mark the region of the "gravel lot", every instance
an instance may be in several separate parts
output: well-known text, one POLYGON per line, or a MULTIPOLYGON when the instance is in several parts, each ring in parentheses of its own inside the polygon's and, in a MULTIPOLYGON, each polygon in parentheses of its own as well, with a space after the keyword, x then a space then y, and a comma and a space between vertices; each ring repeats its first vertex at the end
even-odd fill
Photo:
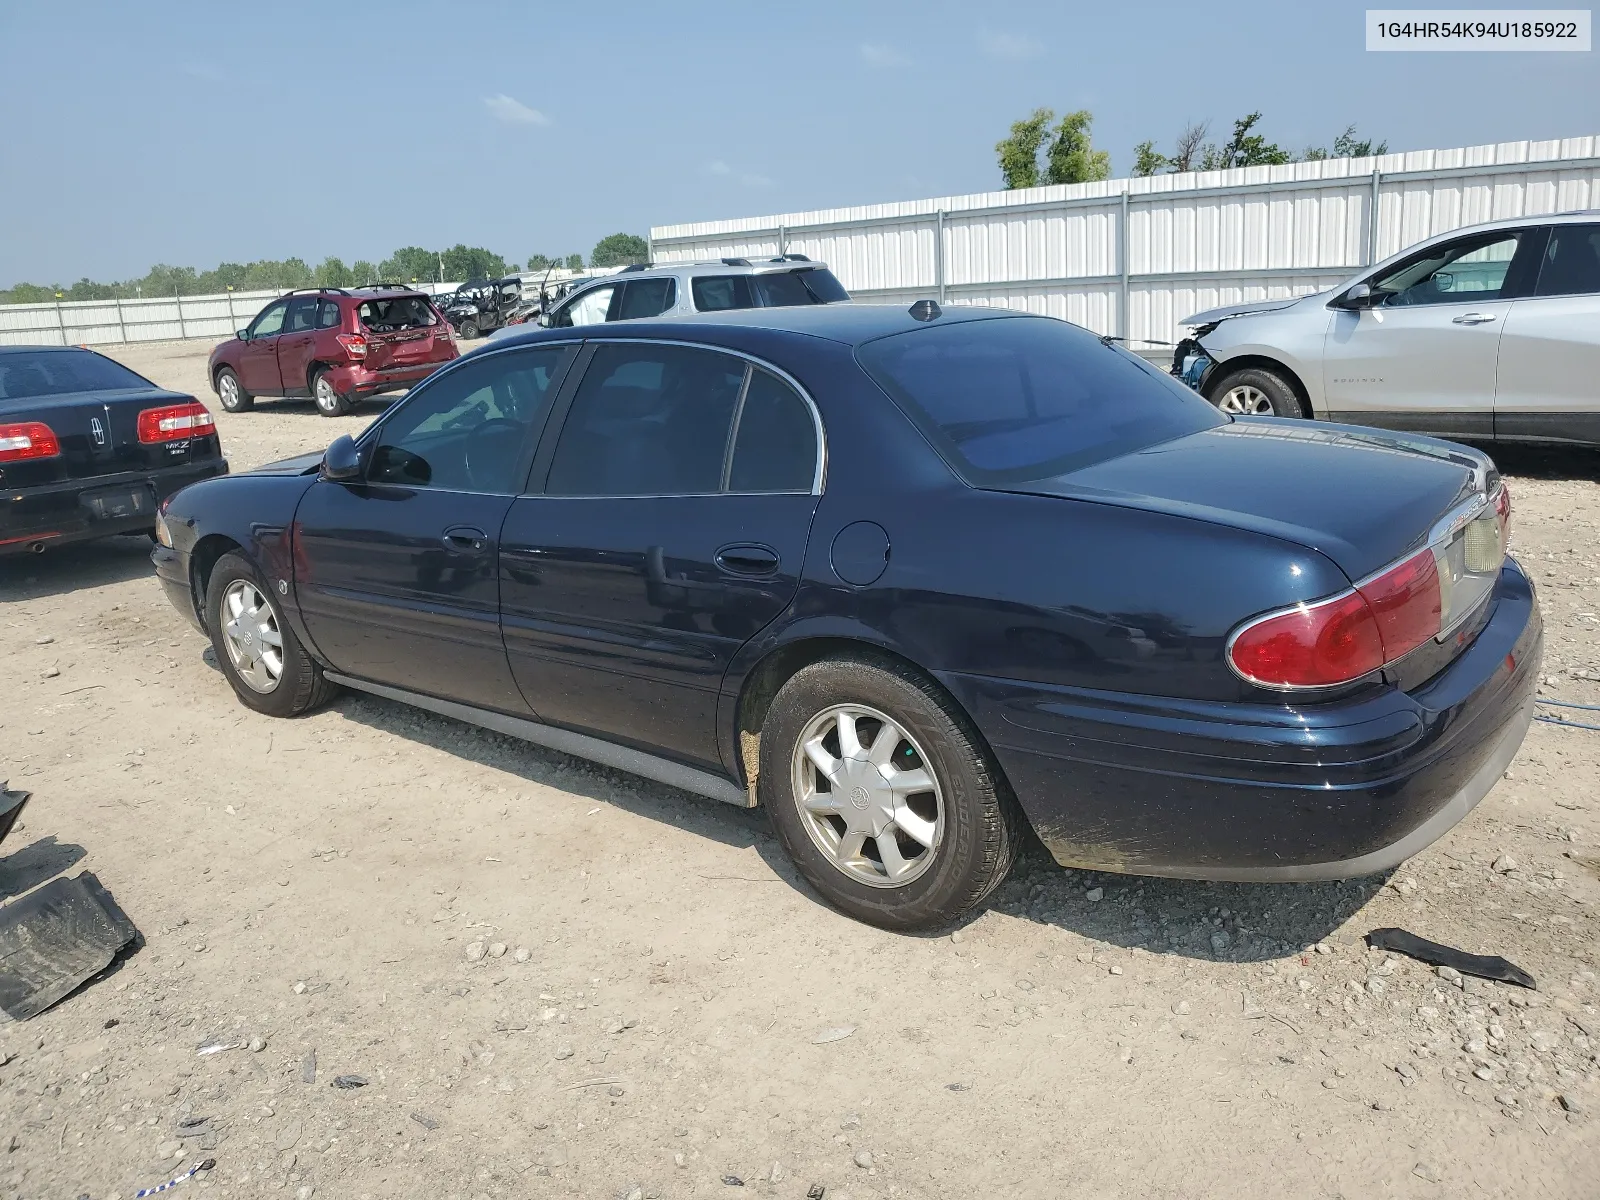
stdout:
MULTIPOLYGON (((181 1187, 227 1197, 775 1196, 880 1197, 1073 1196, 1595 1196, 1600 1173, 1599 732, 1536 724, 1511 772, 1465 823, 1390 877, 1329 885, 1208 885, 1059 871, 1035 846, 988 907, 942 938, 895 937, 845 920, 820 904, 783 861, 764 819, 374 698, 350 695, 304 720, 270 721, 239 707, 197 636, 158 592, 142 541, 128 538, 0 564, 0 774, 35 797, 0 859, 0 897, 24 892, 57 873, 93 869, 145 935, 141 951, 48 1014, 0 1029, 0 1197, 131 1197, 205 1156, 216 1166, 181 1187), (1389 925, 1517 963, 1539 978, 1539 991, 1441 978, 1425 966, 1364 949, 1362 934, 1389 925), (357 1090, 329 1086, 346 1073, 369 1079, 357 1090)), ((1548 625, 1544 696, 1600 704, 1600 454, 1500 453, 1514 495, 1514 551, 1536 576, 1548 625)), ((306 402, 273 402, 218 424, 237 469, 322 445, 378 411, 327 421, 306 402)), ((112 351, 151 379, 204 397, 205 346, 188 342, 112 351)))

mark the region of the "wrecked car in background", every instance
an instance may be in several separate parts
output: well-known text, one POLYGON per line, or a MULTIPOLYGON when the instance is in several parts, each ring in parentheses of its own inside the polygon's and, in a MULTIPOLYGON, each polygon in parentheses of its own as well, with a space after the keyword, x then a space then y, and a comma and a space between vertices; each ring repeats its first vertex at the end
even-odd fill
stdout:
POLYGON ((1227 414, 1307 417, 1475 440, 1600 444, 1600 211, 1498 221, 1431 238, 1366 270, 1336 289, 1307 296, 1230 305, 1195 314, 1181 323, 1194 329, 1175 352, 1172 371, 1227 414))

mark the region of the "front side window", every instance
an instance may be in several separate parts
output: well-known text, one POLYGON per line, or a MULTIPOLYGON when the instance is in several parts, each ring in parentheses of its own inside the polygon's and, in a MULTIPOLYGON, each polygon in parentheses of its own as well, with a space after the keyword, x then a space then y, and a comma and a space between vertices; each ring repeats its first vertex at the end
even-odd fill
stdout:
POLYGON ((546 491, 563 496, 635 496, 713 494, 722 490, 724 462, 733 416, 746 380, 745 361, 706 349, 641 342, 601 344, 595 351, 564 424, 553 457, 546 491))
POLYGON ((1046 478, 1225 423, 1227 419, 1196 393, 1134 355, 1077 326, 1048 317, 1013 316, 947 322, 866 342, 857 351, 859 363, 923 432, 960 477, 973 486, 996 486, 1046 478))
POLYGON ((625 284, 616 320, 626 320, 656 317, 675 305, 675 281, 671 276, 651 279, 629 281, 625 284))
POLYGON ((1499 298, 1520 241, 1519 232, 1481 236, 1444 244, 1401 266, 1372 284, 1373 291, 1380 294, 1384 306, 1409 306, 1487 301, 1499 298))
POLYGON ((276 335, 282 331, 288 301, 277 301, 262 311, 248 329, 252 339, 276 335))
POLYGON ((308 331, 314 328, 318 301, 315 296, 296 296, 289 303, 285 318, 283 332, 292 333, 308 331))
POLYGON ((541 422, 568 347, 547 347, 486 356, 449 371, 406 398, 378 430, 367 474, 368 482, 494 494, 513 494, 521 489, 524 450, 532 430, 541 422))
POLYGON ((1562 225, 1552 228, 1541 264, 1534 294, 1540 296, 1600 294, 1600 225, 1562 225))
POLYGON ((552 327, 570 327, 604 323, 615 287, 609 285, 595 288, 583 293, 557 311, 551 323, 552 327))

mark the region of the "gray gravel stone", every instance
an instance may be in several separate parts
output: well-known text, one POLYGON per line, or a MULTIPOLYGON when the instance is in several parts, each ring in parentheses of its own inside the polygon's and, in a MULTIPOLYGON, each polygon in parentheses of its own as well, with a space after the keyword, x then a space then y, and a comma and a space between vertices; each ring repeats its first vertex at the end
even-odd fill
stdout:
POLYGON ((468 961, 475 962, 481 961, 485 956, 487 948, 484 942, 480 941, 474 941, 467 946, 465 952, 468 961))
POLYGON ((854 1156, 855 1165, 863 1169, 870 1168, 874 1165, 874 1155, 868 1150, 864 1149, 857 1152, 854 1156))
POLYGON ((259 1037, 250 1039, 248 1046, 251 1051, 257 1053, 263 1052, 266 1048, 267 1042, 259 1037))

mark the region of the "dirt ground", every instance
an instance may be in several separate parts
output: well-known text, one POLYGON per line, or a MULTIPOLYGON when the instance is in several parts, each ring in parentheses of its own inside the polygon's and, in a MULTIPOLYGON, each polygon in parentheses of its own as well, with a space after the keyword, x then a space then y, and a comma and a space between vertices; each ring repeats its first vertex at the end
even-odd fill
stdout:
MULTIPOLYGON (((760 812, 739 811, 374 698, 351 694, 301 721, 259 718, 236 703, 203 642, 158 592, 142 540, 127 538, 0 564, 0 775, 35 796, 0 858, 0 896, 15 896, 62 872, 94 871, 142 931, 145 945, 113 971, 33 1021, 0 1027, 0 1197, 126 1199, 208 1156, 216 1165, 179 1188, 225 1197, 804 1197, 820 1186, 828 1197, 1594 1197, 1600 1193, 1600 800, 1600 732, 1537 723, 1507 777, 1462 825, 1388 878, 1326 885, 1212 885, 1063 872, 1033 846, 1000 892, 959 930, 939 937, 898 937, 851 922, 823 906, 784 862, 760 812), (1538 977, 1539 990, 1441 978, 1424 965, 1364 949, 1362 934, 1391 924, 1472 951, 1502 954, 1538 977)), ((1537 578, 1547 626, 1545 697, 1600 704, 1600 455, 1500 452, 1514 495, 1514 551, 1537 578)), ((331 421, 297 401, 217 420, 236 469, 321 445, 368 422, 377 406, 331 421)), ((207 346, 190 342, 112 351, 153 380, 212 399, 203 377, 207 346)))

